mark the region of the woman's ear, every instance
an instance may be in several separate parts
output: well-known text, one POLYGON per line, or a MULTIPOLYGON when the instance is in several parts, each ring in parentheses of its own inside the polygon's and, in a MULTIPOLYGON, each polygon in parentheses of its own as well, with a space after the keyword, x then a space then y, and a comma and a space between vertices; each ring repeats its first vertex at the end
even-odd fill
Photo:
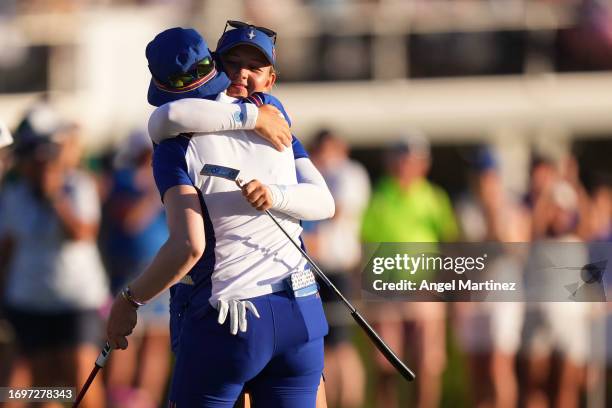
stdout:
POLYGON ((277 77, 275 72, 273 68, 270 65, 269 70, 270 68, 270 74, 268 79, 266 83, 266 89, 271 90, 275 83, 277 77))

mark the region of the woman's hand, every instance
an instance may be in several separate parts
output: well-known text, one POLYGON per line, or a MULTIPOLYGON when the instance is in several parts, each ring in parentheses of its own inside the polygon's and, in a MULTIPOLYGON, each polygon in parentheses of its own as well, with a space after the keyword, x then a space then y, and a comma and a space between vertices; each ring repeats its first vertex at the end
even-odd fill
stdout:
POLYGON ((279 110, 275 107, 271 105, 263 105, 258 108, 259 112, 254 131, 264 139, 268 141, 279 151, 283 151, 285 147, 291 147, 292 137, 291 132, 287 123, 279 110))
POLYGON ((126 349, 128 346, 127 336, 131 334, 137 322, 137 312, 135 307, 133 306, 119 293, 113 303, 107 325, 107 336, 108 342, 113 349, 126 349))
POLYGON ((251 205, 253 207, 260 211, 266 210, 272 207, 273 204, 272 195, 268 187, 257 180, 253 180, 246 184, 241 187, 243 195, 251 205))

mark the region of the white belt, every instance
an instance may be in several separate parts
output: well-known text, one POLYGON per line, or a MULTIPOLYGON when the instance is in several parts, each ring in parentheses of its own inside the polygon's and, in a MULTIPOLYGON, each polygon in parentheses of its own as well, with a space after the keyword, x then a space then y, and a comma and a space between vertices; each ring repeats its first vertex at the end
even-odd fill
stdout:
MULTIPOLYGON (((302 271, 293 273, 279 282, 272 284, 271 287, 273 292, 287 291, 295 297, 304 297, 316 293, 318 290, 314 274, 309 270, 302 271)), ((178 282, 180 283, 192 286, 195 285, 194 281, 190 275, 186 275, 178 282)))

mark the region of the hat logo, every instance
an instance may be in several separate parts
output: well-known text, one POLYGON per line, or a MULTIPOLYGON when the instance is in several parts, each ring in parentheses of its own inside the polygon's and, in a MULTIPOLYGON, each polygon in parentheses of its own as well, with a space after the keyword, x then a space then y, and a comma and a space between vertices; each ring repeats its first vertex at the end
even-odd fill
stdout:
POLYGON ((256 35, 253 29, 251 29, 248 33, 247 35, 250 40, 252 40, 256 35))

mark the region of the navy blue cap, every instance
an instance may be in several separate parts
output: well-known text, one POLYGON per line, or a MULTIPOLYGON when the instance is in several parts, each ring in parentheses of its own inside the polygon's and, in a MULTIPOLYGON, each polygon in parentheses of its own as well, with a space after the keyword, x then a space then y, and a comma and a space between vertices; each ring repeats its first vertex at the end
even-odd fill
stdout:
POLYGON ((239 45, 247 45, 254 46, 262 52, 270 64, 274 66, 276 61, 275 45, 272 37, 254 27, 247 26, 249 27, 237 28, 225 32, 219 40, 216 51, 217 55, 222 55, 229 50, 239 45))
POLYGON ((180 89, 173 88, 164 82, 169 76, 188 72, 198 62, 207 57, 212 58, 206 42, 202 36, 195 30, 176 27, 160 32, 146 47, 146 56, 152 76, 148 92, 148 102, 154 106, 159 106, 172 101, 185 98, 212 98, 229 87, 230 81, 224 73, 215 69, 208 75, 197 80, 193 83, 180 89))

